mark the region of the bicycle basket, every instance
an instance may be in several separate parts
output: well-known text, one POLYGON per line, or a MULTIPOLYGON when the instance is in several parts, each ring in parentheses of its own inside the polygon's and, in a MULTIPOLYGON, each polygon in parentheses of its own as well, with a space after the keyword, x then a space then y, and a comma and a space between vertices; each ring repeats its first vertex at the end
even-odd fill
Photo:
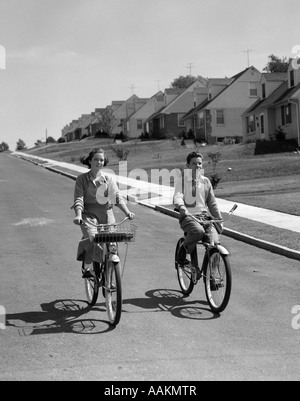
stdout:
POLYGON ((135 237, 137 226, 132 224, 124 223, 124 224, 112 226, 108 226, 104 225, 97 228, 97 232, 95 233, 94 242, 99 243, 122 242, 135 242, 135 237))

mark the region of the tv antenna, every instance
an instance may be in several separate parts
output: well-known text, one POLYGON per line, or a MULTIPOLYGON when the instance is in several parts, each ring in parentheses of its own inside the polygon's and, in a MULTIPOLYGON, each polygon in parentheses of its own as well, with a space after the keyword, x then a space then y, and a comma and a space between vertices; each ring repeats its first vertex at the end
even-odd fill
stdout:
POLYGON ((134 84, 131 84, 130 88, 132 93, 133 95, 134 93, 135 88, 136 88, 134 84))
POLYGON ((250 49, 246 49, 248 50, 243 51, 243 53, 247 53, 247 65, 248 69, 250 65, 250 60, 249 56, 250 52, 254 51, 250 49))

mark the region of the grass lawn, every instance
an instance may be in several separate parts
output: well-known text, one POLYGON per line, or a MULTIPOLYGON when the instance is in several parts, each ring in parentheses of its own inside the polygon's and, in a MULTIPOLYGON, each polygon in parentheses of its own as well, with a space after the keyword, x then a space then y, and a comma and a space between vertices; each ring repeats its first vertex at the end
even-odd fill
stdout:
MULTIPOLYGON (((204 167, 205 175, 209 177, 213 172, 213 167, 207 154, 221 152, 221 160, 215 168, 221 179, 215 191, 217 197, 237 202, 300 216, 300 156, 289 153, 254 156, 254 144, 237 145, 207 146, 197 149, 204 155, 204 167)), ((105 149, 110 160, 109 167, 118 174, 118 159, 112 147, 129 148, 127 172, 137 168, 146 170, 150 178, 150 169, 172 169, 184 167, 187 154, 192 150, 180 146, 180 140, 148 142, 131 141, 117 146, 113 142, 92 138, 84 141, 49 145, 37 149, 27 150, 28 153, 47 158, 81 165, 80 157, 88 154, 93 147, 100 146, 105 149)), ((294 249, 299 249, 300 235, 287 230, 277 229, 271 226, 233 216, 226 224, 227 227, 261 239, 294 249)))

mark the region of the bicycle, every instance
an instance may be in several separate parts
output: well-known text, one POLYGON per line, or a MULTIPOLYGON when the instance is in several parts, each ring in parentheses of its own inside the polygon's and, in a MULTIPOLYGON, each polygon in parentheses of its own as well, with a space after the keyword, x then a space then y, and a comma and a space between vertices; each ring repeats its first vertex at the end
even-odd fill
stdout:
MULTIPOLYGON (((91 277, 85 278, 84 281, 87 299, 90 306, 94 306, 97 301, 99 293, 99 288, 102 287, 102 293, 106 301, 106 306, 109 322, 113 325, 117 325, 120 321, 122 309, 122 286, 121 279, 124 271, 129 241, 134 243, 137 226, 130 224, 123 224, 130 218, 126 217, 122 222, 111 224, 96 224, 88 219, 85 222, 89 232, 95 243, 102 244, 103 254, 102 263, 93 260, 93 269, 91 272, 91 277), (124 265, 122 270, 121 261, 118 252, 118 242, 125 242, 127 246, 124 261, 124 265)), ((85 263, 83 260, 82 265, 82 270, 85 271, 85 263)))
POLYGON ((206 298, 211 310, 215 313, 221 313, 227 306, 231 295, 232 279, 231 269, 229 259, 229 253, 227 249, 219 243, 214 245, 211 233, 211 228, 214 223, 224 223, 236 209, 238 205, 234 205, 225 219, 219 220, 215 219, 201 220, 196 215, 192 215, 195 221, 203 225, 206 229, 207 236, 205 240, 198 243, 191 255, 187 255, 187 259, 183 265, 179 265, 177 261, 177 256, 181 245, 186 237, 179 238, 176 248, 175 257, 175 267, 177 271, 177 276, 181 290, 184 295, 188 295, 192 293, 195 285, 203 278, 205 289, 206 298), (197 245, 203 245, 205 249, 204 255, 201 268, 199 273, 197 245))

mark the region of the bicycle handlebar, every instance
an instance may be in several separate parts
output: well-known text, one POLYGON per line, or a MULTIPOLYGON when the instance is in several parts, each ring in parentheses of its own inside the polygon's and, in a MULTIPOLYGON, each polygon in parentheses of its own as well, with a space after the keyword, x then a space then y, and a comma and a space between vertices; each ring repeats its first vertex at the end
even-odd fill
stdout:
POLYGON ((122 224, 127 220, 129 219, 129 217, 125 217, 122 221, 118 223, 106 224, 97 224, 93 222, 92 222, 88 217, 85 221, 89 224, 97 228, 100 227, 110 227, 114 226, 112 227, 118 226, 122 224))
POLYGON ((200 215, 191 215, 192 218, 196 221, 201 224, 206 224, 221 223, 225 222, 236 209, 237 209, 238 205, 236 203, 229 212, 227 217, 223 219, 214 219, 202 220, 196 217, 200 215))

